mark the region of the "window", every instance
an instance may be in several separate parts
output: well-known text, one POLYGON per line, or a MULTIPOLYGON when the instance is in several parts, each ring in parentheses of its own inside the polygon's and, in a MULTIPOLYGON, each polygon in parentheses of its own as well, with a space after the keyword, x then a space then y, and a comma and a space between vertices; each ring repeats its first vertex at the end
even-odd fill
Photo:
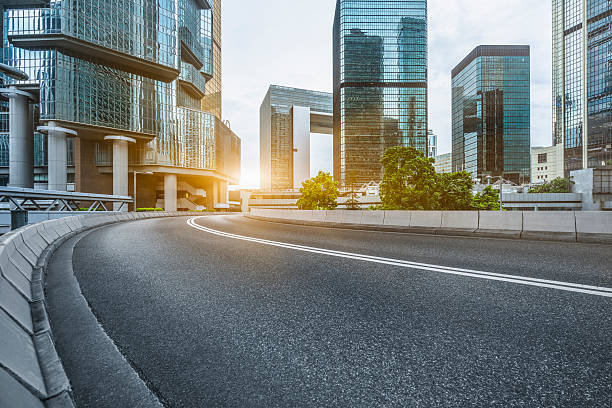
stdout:
POLYGON ((538 164, 547 163, 547 153, 542 153, 544 154, 538 154, 538 164))

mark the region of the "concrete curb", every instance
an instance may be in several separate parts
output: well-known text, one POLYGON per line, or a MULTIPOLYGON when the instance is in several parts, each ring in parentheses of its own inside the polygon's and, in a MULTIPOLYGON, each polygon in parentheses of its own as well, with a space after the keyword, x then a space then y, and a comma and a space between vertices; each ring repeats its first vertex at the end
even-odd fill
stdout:
POLYGON ((290 224, 387 232, 417 233, 437 235, 482 237, 606 244, 612 244, 612 212, 520 212, 464 211, 355 211, 343 210, 325 211, 325 216, 313 215, 313 211, 252 209, 245 217, 259 220, 290 224))
POLYGON ((32 224, 6 234, 0 238, 0 330, 3 340, 0 344, 0 407, 34 407, 73 408, 70 384, 55 348, 44 297, 44 271, 55 250, 67 240, 80 233, 101 226, 121 222, 154 218, 184 216, 189 214, 176 212, 168 213, 138 213, 81 215, 45 221, 38 224, 32 224))

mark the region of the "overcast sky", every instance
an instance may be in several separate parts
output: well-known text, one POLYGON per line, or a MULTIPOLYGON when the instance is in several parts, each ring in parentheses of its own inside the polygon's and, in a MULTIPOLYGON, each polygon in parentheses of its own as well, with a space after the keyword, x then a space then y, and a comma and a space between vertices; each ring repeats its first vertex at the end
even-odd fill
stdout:
MULTIPOLYGON (((335 0, 265 0, 256 2, 240 0, 224 0, 223 8, 223 116, 242 140, 242 187, 255 187, 259 186, 259 108, 270 84, 274 84, 332 92, 332 28, 335 0)), ((451 152, 451 69, 476 46, 482 44, 526 44, 531 46, 531 137, 533 146, 551 145, 551 0, 429 0, 429 127, 439 135, 439 153, 451 152)), ((331 170, 331 136, 313 135, 312 170, 331 170)))

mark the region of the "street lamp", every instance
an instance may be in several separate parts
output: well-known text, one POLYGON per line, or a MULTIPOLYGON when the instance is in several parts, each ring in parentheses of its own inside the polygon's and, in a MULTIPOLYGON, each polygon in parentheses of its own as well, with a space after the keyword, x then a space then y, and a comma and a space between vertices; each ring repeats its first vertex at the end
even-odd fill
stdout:
POLYGON ((155 173, 149 171, 145 172, 140 172, 134 171, 133 190, 133 197, 134 203, 133 201, 134 208, 134 212, 136 212, 137 206, 137 174, 152 175, 155 173))

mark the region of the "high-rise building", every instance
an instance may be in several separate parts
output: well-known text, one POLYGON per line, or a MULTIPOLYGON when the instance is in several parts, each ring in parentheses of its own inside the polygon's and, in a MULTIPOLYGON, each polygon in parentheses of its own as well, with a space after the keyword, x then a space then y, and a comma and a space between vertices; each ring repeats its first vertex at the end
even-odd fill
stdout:
POLYGON ((435 134, 433 130, 429 130, 428 133, 428 152, 427 156, 431 158, 435 158, 437 155, 438 136, 435 134))
POLYGON ((452 149, 453 171, 469 171, 474 178, 502 177, 517 183, 528 182, 530 174, 530 46, 505 46, 483 45, 476 48, 452 70, 452 149))
POLYGON ((434 166, 436 173, 452 173, 452 153, 440 154, 442 155, 435 156, 435 161, 434 166))
POLYGON ((303 181, 310 178, 310 133, 332 134, 332 95, 329 93, 272 85, 262 103, 260 110, 260 183, 262 188, 266 190, 286 190, 299 189, 303 181))
POLYGON ((612 164, 612 52, 612 2, 608 0, 553 0, 553 144, 563 145, 564 155, 564 172, 567 177, 572 170, 601 167, 612 164))
MULTIPOLYGON (((0 0, 3 10, 2 62, 25 71, 31 79, 23 81, 2 77, 6 95, 13 101, 13 93, 27 92, 34 111, 34 128, 38 130, 33 139, 35 163, 34 177, 38 186, 66 190, 72 182, 76 191, 111 194, 132 195, 134 187, 129 173, 139 173, 137 185, 138 207, 162 206, 169 210, 181 208, 213 207, 227 203, 227 184, 238 182, 240 171, 241 140, 221 121, 220 22, 220 0, 160 0, 151 2, 82 0, 23 1, 16 6, 14 1, 0 0), (67 171, 68 163, 75 167, 67 171)), ((9 149, 8 102, 2 102, 0 108, 0 166, 7 166, 5 158, 9 149)))
POLYGON ((428 155, 427 120, 427 0, 400 0, 392 2, 381 0, 337 0, 333 33, 334 71, 334 178, 342 183, 365 183, 382 180, 382 168, 381 159, 386 149, 395 146, 413 146, 428 155))
POLYGON ((564 177, 563 158, 563 149, 561 144, 549 147, 531 147, 531 167, 531 183, 538 184, 549 182, 560 177, 564 177))

